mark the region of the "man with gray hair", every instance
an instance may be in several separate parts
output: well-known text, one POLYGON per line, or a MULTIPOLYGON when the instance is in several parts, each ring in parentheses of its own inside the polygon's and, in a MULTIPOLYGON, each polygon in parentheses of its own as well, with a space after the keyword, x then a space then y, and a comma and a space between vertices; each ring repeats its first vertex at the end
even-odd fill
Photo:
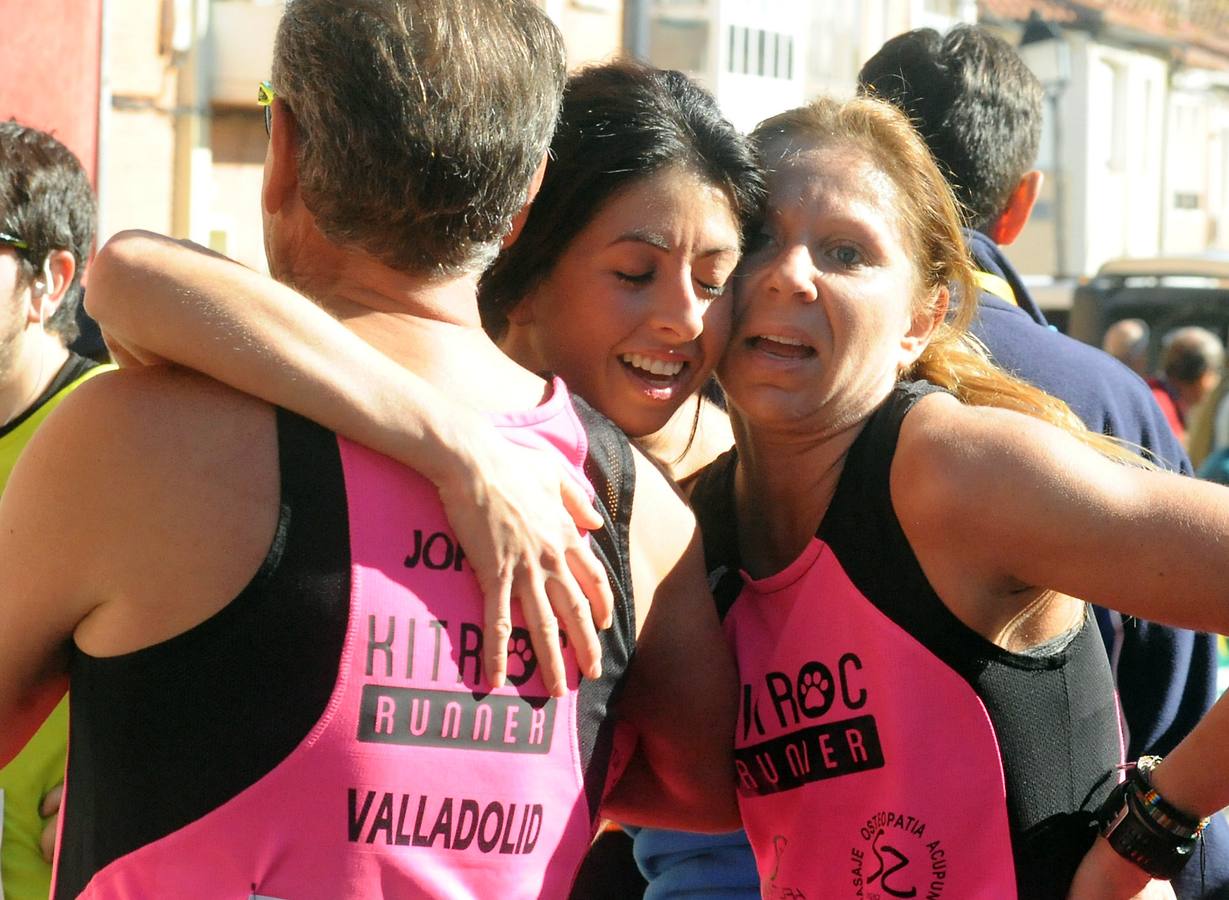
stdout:
MULTIPOLYGON (((75 393, 36 437, 0 504, 0 756, 7 759, 70 685, 70 749, 54 897, 564 897, 589 844, 606 789, 623 770, 652 788, 664 818, 716 829, 737 822, 729 744, 736 684, 704 576, 694 519, 663 476, 610 423, 504 355, 481 328, 476 295, 478 276, 514 231, 546 155, 565 78, 562 39, 532 0, 290 0, 278 29, 271 82, 262 91, 272 102, 262 201, 269 271, 341 319, 354 335, 446 394, 456 409, 488 412, 508 441, 553 452, 578 484, 590 477, 602 502, 597 546, 618 601, 600 646, 601 669, 575 652, 581 635, 569 628, 563 681, 545 678, 526 628, 483 630, 483 595, 429 478, 301 418, 191 373, 156 367, 102 376, 75 393), (67 566, 54 540, 79 519, 105 518, 110 526, 77 545, 67 566), (485 635, 513 648, 505 686, 483 676, 485 635), (641 736, 633 756, 610 712, 619 697, 621 718, 641 736)), ((168 240, 140 234, 117 237, 98 255, 93 290, 134 291, 184 249, 168 240)), ((201 272, 233 272, 233 263, 201 252, 201 272)))
POLYGON ((1224 361, 1224 345, 1216 335, 1204 328, 1196 326, 1185 326, 1167 333, 1162 341, 1161 374, 1147 381, 1177 438, 1185 443, 1188 417, 1191 410, 1215 390, 1219 382, 1224 361))

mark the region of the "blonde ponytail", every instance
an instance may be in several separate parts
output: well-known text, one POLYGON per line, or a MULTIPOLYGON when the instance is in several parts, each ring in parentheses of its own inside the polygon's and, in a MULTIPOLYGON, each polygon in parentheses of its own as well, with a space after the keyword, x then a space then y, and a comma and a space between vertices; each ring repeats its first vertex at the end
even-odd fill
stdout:
POLYGON ((1064 401, 1005 371, 993 362, 985 346, 967 331, 961 331, 945 323, 907 375, 911 378, 925 380, 947 390, 967 405, 1003 408, 1029 415, 1062 429, 1108 458, 1135 466, 1152 467, 1152 463, 1140 454, 1142 449, 1115 438, 1088 429, 1085 424, 1064 401))

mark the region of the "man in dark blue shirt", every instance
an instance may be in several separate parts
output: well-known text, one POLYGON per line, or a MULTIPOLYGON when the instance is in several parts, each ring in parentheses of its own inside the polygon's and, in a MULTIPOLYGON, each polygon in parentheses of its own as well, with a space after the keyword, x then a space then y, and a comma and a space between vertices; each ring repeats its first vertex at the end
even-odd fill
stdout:
MULTIPOLYGON (((931 29, 914 30, 891 39, 861 68, 858 90, 890 100, 908 113, 945 171, 969 217, 968 245, 979 274, 979 314, 973 329, 1002 367, 1064 400, 1088 426, 1139 447, 1161 467, 1191 474, 1190 463, 1143 380, 1108 354, 1054 331, 999 247, 1013 242, 1026 224, 1040 189, 1042 174, 1032 168, 1039 146, 1043 89, 1011 46, 977 26, 957 26, 943 36, 931 29)), ((1098 608, 1097 614, 1117 680, 1126 725, 1129 758, 1169 752, 1216 699, 1216 637, 1132 619, 1098 608)), ((1173 883, 1179 897, 1229 897, 1229 829, 1220 818, 1205 834, 1205 860, 1193 862, 1173 883)))

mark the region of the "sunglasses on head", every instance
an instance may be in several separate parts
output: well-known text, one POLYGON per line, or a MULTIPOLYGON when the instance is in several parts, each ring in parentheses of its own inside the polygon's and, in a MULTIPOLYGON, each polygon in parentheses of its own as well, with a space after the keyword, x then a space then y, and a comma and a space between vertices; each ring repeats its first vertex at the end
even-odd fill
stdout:
POLYGON ((269 81, 261 81, 258 87, 257 100, 258 105, 263 107, 265 128, 267 136, 271 136, 272 105, 277 95, 269 81))
POLYGON ((0 245, 9 246, 17 250, 28 250, 29 246, 27 242, 13 235, 0 231, 0 245))

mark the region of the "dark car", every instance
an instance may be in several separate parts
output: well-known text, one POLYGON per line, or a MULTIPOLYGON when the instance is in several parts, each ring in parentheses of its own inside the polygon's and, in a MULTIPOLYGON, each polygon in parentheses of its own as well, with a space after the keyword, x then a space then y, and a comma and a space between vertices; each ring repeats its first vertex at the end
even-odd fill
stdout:
POLYGON ((1149 365, 1155 369, 1162 339, 1172 329, 1189 325, 1205 327, 1225 341, 1229 336, 1229 256, 1204 256, 1114 260, 1103 265, 1093 279, 1077 287, 1072 302, 1068 330, 1071 336, 1098 347, 1108 327, 1120 319, 1139 318, 1151 328, 1149 365))

